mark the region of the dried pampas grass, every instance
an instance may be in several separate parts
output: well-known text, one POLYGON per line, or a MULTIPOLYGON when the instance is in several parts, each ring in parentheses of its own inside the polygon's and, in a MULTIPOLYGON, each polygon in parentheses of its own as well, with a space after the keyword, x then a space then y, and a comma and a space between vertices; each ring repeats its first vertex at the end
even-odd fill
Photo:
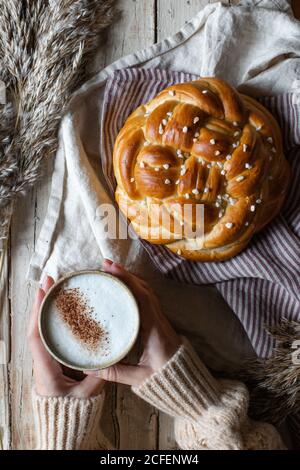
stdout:
POLYGON ((16 197, 25 194, 28 189, 32 187, 41 174, 43 161, 54 155, 57 149, 57 136, 59 124, 66 104, 73 90, 82 83, 88 58, 98 45, 99 33, 111 23, 114 17, 113 0, 0 0, 0 80, 5 83, 7 99, 6 104, 0 104, 0 241, 6 241, 10 218, 16 197))
POLYGON ((250 415, 256 419, 271 422, 276 425, 283 423, 287 418, 299 413, 300 409, 300 324, 283 319, 280 324, 268 328, 269 333, 272 335, 276 342, 276 346, 272 357, 265 359, 257 359, 249 361, 238 376, 247 383, 251 391, 250 396, 250 415))

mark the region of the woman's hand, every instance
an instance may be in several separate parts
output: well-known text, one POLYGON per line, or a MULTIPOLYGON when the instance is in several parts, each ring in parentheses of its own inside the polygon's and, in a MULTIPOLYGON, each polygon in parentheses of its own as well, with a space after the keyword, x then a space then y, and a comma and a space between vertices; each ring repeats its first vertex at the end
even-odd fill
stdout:
POLYGON ((129 287, 136 299, 138 303, 141 320, 141 338, 143 349, 138 365, 134 366, 121 363, 115 365, 108 368, 97 371, 88 371, 89 376, 100 377, 108 381, 118 382, 134 386, 139 386, 146 379, 155 372, 160 370, 170 358, 174 355, 181 343, 181 339, 175 332, 166 318, 162 314, 158 300, 153 292, 147 283, 136 276, 125 271, 123 267, 108 260, 104 260, 103 265, 103 270, 117 277, 129 287))
POLYGON ((88 376, 83 376, 83 380, 77 380, 66 375, 67 369, 63 368, 48 352, 45 348, 39 335, 38 320, 39 309, 46 292, 51 287, 54 282, 51 277, 47 277, 43 283, 43 287, 38 290, 31 316, 28 331, 28 340, 33 359, 33 368, 35 383, 35 388, 37 393, 42 396, 70 396, 78 398, 89 398, 100 393, 104 384, 104 380, 98 377, 88 376))

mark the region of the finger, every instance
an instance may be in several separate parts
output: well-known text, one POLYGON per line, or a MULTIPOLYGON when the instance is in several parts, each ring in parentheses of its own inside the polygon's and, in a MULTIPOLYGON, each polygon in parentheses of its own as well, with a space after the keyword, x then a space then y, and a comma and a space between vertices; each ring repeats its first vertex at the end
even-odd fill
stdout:
POLYGON ((104 258, 102 262, 102 268, 105 270, 106 267, 110 268, 108 267, 113 264, 113 261, 107 258, 104 258))
POLYGON ((104 378, 96 377, 91 375, 87 375, 78 385, 76 388, 77 389, 76 394, 78 393, 80 398, 88 398, 90 397, 99 395, 102 391, 103 389, 105 384, 105 380, 102 379, 104 378))
POLYGON ((135 386, 141 383, 147 375, 146 368, 139 366, 125 365, 121 364, 117 364, 108 368, 94 371, 86 371, 87 375, 104 379, 106 381, 119 383, 128 385, 135 386))
POLYGON ((138 284, 142 284, 140 285, 147 284, 141 278, 132 273, 128 271, 120 264, 108 259, 104 259, 102 265, 103 269, 107 272, 112 272, 110 271, 118 272, 119 277, 120 276, 124 276, 128 275, 128 277, 136 281, 138 284))
POLYGON ((43 282, 42 286, 43 287, 38 289, 33 306, 31 314, 29 321, 28 330, 28 336, 35 336, 39 338, 38 322, 38 318, 40 307, 45 296, 45 294, 54 283, 54 281, 51 277, 47 276, 46 277, 43 282))
POLYGON ((42 289, 43 289, 45 293, 50 289, 55 282, 53 278, 50 276, 46 275, 42 282, 42 289))
POLYGON ((45 378, 49 380, 56 378, 63 373, 60 365, 50 354, 45 348, 41 340, 37 339, 32 339, 29 344, 34 366, 34 371, 37 378, 45 378))
POLYGON ((148 292, 146 288, 147 286, 150 293, 150 287, 143 281, 133 274, 127 271, 120 265, 116 263, 111 263, 106 260, 103 264, 103 268, 106 272, 111 274, 123 281, 130 289, 137 299, 137 300, 141 300, 142 297, 148 292))
POLYGON ((43 300, 45 296, 45 293, 42 288, 39 288, 36 294, 36 296, 33 305, 32 311, 29 319, 28 330, 28 336, 29 338, 33 336, 39 336, 38 325, 38 320, 39 310, 43 300))
POLYGON ((143 342, 148 336, 151 329, 157 320, 156 319, 156 315, 160 310, 158 301, 150 286, 146 282, 142 281, 136 276, 128 272, 120 265, 109 261, 108 263, 103 263, 103 268, 109 273, 118 278, 127 285, 133 294, 138 304, 141 321, 141 333, 143 342), (155 308, 151 308, 154 304, 159 307, 155 308))
POLYGON ((39 288, 37 292, 32 311, 29 322, 28 333, 28 341, 30 349, 34 363, 34 367, 39 374, 48 374, 52 377, 57 376, 57 372, 61 370, 59 365, 52 357, 45 348, 40 337, 38 323, 38 318, 41 304, 45 296, 45 290, 47 291, 53 285, 54 281, 51 277, 48 276, 44 279, 43 286, 44 289, 39 288))
POLYGON ((152 289, 148 282, 136 275, 126 270, 123 266, 108 259, 103 259, 103 269, 108 272, 121 279, 133 290, 136 288, 139 288, 141 292, 145 293, 145 291, 155 296, 155 294, 152 289))
POLYGON ((141 336, 142 342, 144 345, 158 319, 157 317, 160 313, 160 306, 157 298, 150 287, 146 282, 142 281, 136 276, 128 272, 120 265, 109 260, 104 260, 103 267, 106 271, 118 278, 127 285, 132 292, 138 304, 141 321, 141 336), (153 308, 155 304, 156 308, 153 308))

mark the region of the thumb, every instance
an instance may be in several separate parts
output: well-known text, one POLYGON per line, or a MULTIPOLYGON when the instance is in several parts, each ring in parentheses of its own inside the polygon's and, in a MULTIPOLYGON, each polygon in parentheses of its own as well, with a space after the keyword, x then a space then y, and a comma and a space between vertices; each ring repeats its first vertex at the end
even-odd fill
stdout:
POLYGON ((121 364, 117 364, 107 368, 95 371, 85 371, 90 376, 97 377, 105 380, 106 381, 115 382, 119 383, 133 386, 137 386, 141 384, 146 377, 150 375, 146 372, 146 368, 142 366, 136 366, 121 364))

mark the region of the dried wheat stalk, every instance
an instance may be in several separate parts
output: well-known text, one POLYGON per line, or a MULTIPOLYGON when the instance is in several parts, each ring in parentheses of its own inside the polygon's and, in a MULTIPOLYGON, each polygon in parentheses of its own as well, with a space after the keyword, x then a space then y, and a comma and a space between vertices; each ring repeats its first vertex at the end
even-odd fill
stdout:
POLYGON ((57 136, 59 124, 66 104, 72 91, 83 81, 85 66, 90 55, 98 45, 99 32, 111 23, 114 17, 113 0, 0 0, 0 80, 4 82, 7 90, 7 105, 0 105, 0 241, 6 239, 14 200, 32 187, 41 174, 43 161, 54 155, 57 149, 57 136))
POLYGON ((251 400, 250 413, 254 418, 272 423, 278 425, 285 421, 288 416, 299 412, 300 408, 300 365, 299 361, 293 361, 293 356, 297 356, 297 346, 300 340, 300 327, 299 323, 283 319, 278 325, 268 328, 268 331, 276 341, 276 347, 271 358, 263 359, 259 358, 250 361, 244 365, 243 371, 239 372, 239 377, 248 384, 251 391, 251 400))

